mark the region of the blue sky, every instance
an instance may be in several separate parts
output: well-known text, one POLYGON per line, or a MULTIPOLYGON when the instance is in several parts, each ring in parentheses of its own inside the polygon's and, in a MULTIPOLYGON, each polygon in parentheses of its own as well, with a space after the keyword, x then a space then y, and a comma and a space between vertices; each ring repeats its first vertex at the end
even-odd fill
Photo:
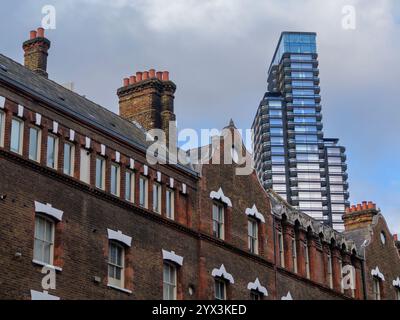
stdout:
POLYGON ((42 6, 49 4, 54 5, 57 14, 56 29, 47 32, 52 44, 50 51, 48 70, 51 78, 59 83, 73 82, 78 92, 116 112, 119 108, 115 92, 122 82, 122 78, 153 67, 159 70, 170 70, 172 80, 178 85, 175 106, 180 128, 223 128, 232 117, 238 128, 250 128, 256 110, 266 88, 266 73, 281 31, 316 31, 318 44, 325 137, 338 137, 347 150, 351 201, 355 203, 365 200, 375 201, 385 215, 393 232, 400 232, 400 174, 398 168, 400 156, 400 117, 398 76, 400 72, 400 0, 251 0, 126 0, 12 1, 2 1, 2 12, 6 12, 0 21, 1 29, 10 31, 0 33, 1 53, 21 62, 23 58, 21 44, 28 36, 30 30, 40 25, 42 6), (356 10, 356 30, 342 29, 342 10, 344 5, 353 5, 356 10))

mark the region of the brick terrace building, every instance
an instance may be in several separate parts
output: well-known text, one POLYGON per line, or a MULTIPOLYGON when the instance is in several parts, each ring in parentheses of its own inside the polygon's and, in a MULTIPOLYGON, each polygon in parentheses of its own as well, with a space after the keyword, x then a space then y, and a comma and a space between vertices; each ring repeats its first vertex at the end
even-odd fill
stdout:
MULTIPOLYGON (((167 72, 157 73, 153 70, 126 78, 118 91, 121 117, 58 84, 47 78, 47 57, 50 41, 44 37, 44 29, 38 28, 24 44, 25 67, 0 54, 0 270, 0 299, 283 299, 362 299, 370 294, 361 247, 348 237, 294 209, 272 191, 264 191, 255 173, 243 176, 235 174, 239 164, 169 165, 148 165, 145 151, 151 142, 146 141, 146 130, 154 128, 167 129, 167 122, 175 119, 173 104, 175 86, 167 72), (355 267, 356 290, 342 290, 340 269, 344 264, 355 267), (45 289, 41 286, 43 265, 56 271, 56 288, 45 289)), ((223 156, 226 140, 222 135, 209 157, 223 156)), ((388 281, 400 272, 388 261, 384 266, 388 281)), ((387 251, 388 259, 398 259, 392 247, 387 251)), ((372 241, 370 246, 374 259, 380 259, 372 241)), ((383 298, 395 298, 389 292, 392 288, 385 288, 383 298)), ((238 134, 232 122, 226 129, 234 134, 238 134)), ((386 228, 388 248, 392 239, 386 228)), ((250 157, 244 148, 239 154, 250 157)))

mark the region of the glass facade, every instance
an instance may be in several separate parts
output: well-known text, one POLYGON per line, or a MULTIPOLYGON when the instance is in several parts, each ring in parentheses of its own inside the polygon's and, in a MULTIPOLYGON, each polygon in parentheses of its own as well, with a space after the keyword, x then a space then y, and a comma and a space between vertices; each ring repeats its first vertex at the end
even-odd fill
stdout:
POLYGON ((287 200, 290 204, 322 222, 329 224, 339 231, 343 230, 343 223, 341 217, 344 213, 349 199, 344 148, 338 144, 338 139, 325 139, 323 133, 317 48, 315 33, 295 33, 284 32, 281 37, 269 70, 268 79, 268 90, 258 110, 253 125, 254 135, 254 149, 256 169, 264 188, 272 189, 287 200))

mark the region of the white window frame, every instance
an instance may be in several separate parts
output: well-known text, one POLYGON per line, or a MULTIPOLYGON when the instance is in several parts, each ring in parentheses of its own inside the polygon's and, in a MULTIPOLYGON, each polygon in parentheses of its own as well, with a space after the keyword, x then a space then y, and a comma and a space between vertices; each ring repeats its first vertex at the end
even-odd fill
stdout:
POLYGON ((63 173, 69 176, 73 177, 74 175, 75 157, 75 145, 72 143, 68 142, 64 142, 63 149, 64 147, 64 154, 63 169, 63 173), (66 163, 66 156, 65 149, 67 145, 70 149, 70 155, 68 160, 70 169, 70 172, 67 172, 66 169, 65 165, 66 163))
POLYGON ((297 248, 297 241, 296 236, 295 234, 292 238, 292 258, 293 268, 293 272, 296 273, 298 272, 298 265, 297 248))
POLYGON ((285 253, 284 244, 283 233, 282 231, 278 231, 278 244, 279 252, 280 262, 280 266, 283 268, 285 268, 285 253))
POLYGON ((177 266, 171 263, 164 261, 163 268, 163 300, 177 300, 177 288, 178 278, 177 280, 178 275, 177 266), (166 279, 166 274, 168 271, 169 279, 166 279), (172 297, 171 295, 172 292, 172 297))
POLYGON ((0 110, 0 147, 4 147, 4 143, 5 127, 5 120, 6 116, 5 112, 4 112, 0 110))
POLYGON ((96 188, 101 190, 105 190, 105 175, 106 169, 105 171, 106 165, 106 160, 102 157, 98 156, 96 157, 95 172, 95 186, 96 188), (100 172, 98 166, 98 165, 101 165, 100 172), (99 175, 100 173, 100 177, 99 175))
POLYGON ((41 129, 37 127, 30 127, 29 130, 29 140, 28 155, 29 159, 36 162, 40 162, 41 144, 41 129), (37 154, 33 155, 31 153, 31 147, 33 147, 31 143, 31 135, 34 130, 36 133, 36 140, 35 153, 37 154))
POLYGON ((248 221, 248 248, 250 252, 254 254, 258 254, 259 252, 259 243, 258 234, 259 224, 258 220, 257 220, 253 218, 249 218, 248 221))
POLYGON ((24 126, 24 122, 21 120, 17 118, 13 117, 12 119, 11 126, 10 146, 10 151, 22 155, 23 151, 23 146, 24 126), (13 150, 12 147, 13 136, 14 132, 13 131, 13 123, 18 123, 19 127, 18 134, 18 150, 13 150))
POLYGON ((154 183, 153 186, 153 211, 159 214, 161 214, 161 206, 162 200, 161 202, 162 194, 162 186, 158 183, 154 183))
POLYGON ((47 138, 47 144, 46 161, 46 166, 52 169, 57 170, 58 166, 58 154, 59 142, 58 137, 52 134, 49 134, 47 138), (52 165, 49 163, 49 139, 54 139, 54 156, 53 154, 54 160, 54 166, 50 166, 52 165))
POLYGON ((224 205, 220 203, 214 202, 212 208, 212 226, 213 236, 219 239, 224 240, 225 238, 225 207, 224 205))
POLYGON ((141 175, 139 179, 139 205, 144 208, 147 209, 148 209, 148 178, 142 175, 141 175))
POLYGON ((165 209, 166 217, 172 220, 174 220, 175 212, 175 192, 173 189, 169 188, 167 188, 166 191, 166 198, 165 209))
POLYGON ((55 221, 45 216, 40 214, 36 214, 35 217, 34 243, 33 260, 47 265, 53 265, 54 261, 54 249, 55 229, 55 221), (38 234, 37 233, 37 225, 39 221, 43 221, 46 223, 45 225, 46 227, 48 222, 51 228, 50 230, 51 234, 51 241, 49 242, 45 239, 40 238, 38 234), (45 261, 44 252, 43 246, 47 243, 50 247, 50 251, 49 249, 50 256, 49 257, 49 261, 45 261), (42 243, 41 244, 42 248, 41 249, 41 256, 36 256, 37 241, 42 243))
POLYGON ((108 269, 107 273, 108 277, 108 285, 123 289, 125 288, 125 247, 121 244, 118 242, 113 240, 109 240, 108 260, 107 265, 108 263, 108 269), (116 261, 112 261, 111 258, 111 248, 114 247, 118 250, 121 250, 121 265, 118 265, 116 261), (109 275, 112 268, 112 270, 113 270, 115 275, 117 269, 119 269, 121 274, 120 275, 121 280, 109 275))
POLYGON ((87 149, 83 148, 81 148, 80 153, 80 180, 85 183, 90 184, 90 180, 91 162, 91 154, 87 149))
POLYGON ((305 240, 304 245, 305 263, 305 267, 307 280, 311 278, 310 259, 309 251, 308 240, 305 240))
POLYGON ((114 162, 111 163, 110 178, 110 192, 115 196, 119 197, 120 195, 120 180, 121 180, 120 176, 121 174, 120 165, 114 162), (113 179, 113 172, 115 172, 116 175, 113 179), (116 172, 114 171, 112 170, 116 170, 116 172), (112 180, 116 179, 115 180, 115 181, 112 180))
POLYGON ((381 300, 381 288, 380 290, 381 280, 377 277, 373 277, 373 290, 374 300, 381 300))
POLYGON ((217 300, 222 301, 227 299, 226 289, 227 289, 226 281, 224 279, 220 278, 215 278, 214 281, 214 294, 215 300, 217 300), (221 291, 221 290, 217 290, 218 286, 221 286, 222 290, 222 296, 218 295, 219 291, 221 291))
POLYGON ((330 250, 327 254, 327 268, 328 284, 331 289, 333 289, 333 264, 332 253, 330 250))
POLYGON ((130 202, 133 203, 135 202, 135 175, 134 171, 127 169, 125 173, 125 200, 130 202), (128 179, 129 176, 129 181, 128 179))

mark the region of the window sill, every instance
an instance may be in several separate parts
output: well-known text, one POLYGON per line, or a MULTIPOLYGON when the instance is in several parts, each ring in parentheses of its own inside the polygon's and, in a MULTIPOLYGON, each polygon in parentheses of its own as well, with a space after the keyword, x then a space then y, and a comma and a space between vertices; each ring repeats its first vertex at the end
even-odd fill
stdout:
POLYGON ((128 294, 132 294, 132 291, 127 289, 124 289, 110 284, 106 285, 110 288, 120 291, 121 291, 128 294))
POLYGON ((63 271, 62 270, 62 268, 52 265, 36 260, 32 260, 32 263, 36 265, 43 266, 41 267, 46 267, 54 269, 59 272, 63 271))

